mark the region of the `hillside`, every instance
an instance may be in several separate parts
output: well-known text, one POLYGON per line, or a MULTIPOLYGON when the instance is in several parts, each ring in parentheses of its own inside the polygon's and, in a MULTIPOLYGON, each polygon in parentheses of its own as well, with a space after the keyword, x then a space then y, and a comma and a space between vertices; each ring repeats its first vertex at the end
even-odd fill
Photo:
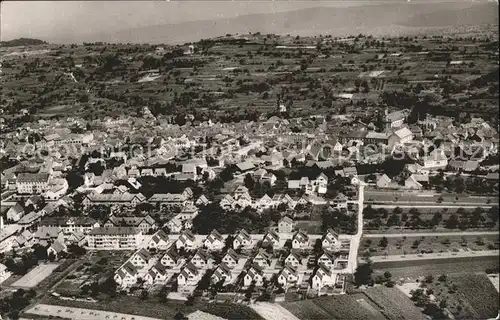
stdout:
POLYGON ((19 39, 15 39, 7 41, 0 41, 0 46, 5 47, 25 46, 33 46, 38 45, 47 44, 47 42, 37 39, 25 38, 17 38, 19 39))
POLYGON ((498 16, 496 4, 490 3, 472 4, 467 2, 447 3, 391 3, 342 8, 322 7, 311 8, 288 12, 244 15, 235 18, 214 20, 184 22, 177 24, 170 24, 128 29, 119 32, 96 36, 102 41, 116 42, 157 43, 179 43, 214 37, 225 34, 256 32, 279 34, 291 34, 305 36, 320 35, 343 36, 364 33, 380 36, 390 36, 410 34, 417 34, 423 31, 430 32, 432 27, 438 30, 442 28, 450 29, 468 25, 498 24, 498 16))

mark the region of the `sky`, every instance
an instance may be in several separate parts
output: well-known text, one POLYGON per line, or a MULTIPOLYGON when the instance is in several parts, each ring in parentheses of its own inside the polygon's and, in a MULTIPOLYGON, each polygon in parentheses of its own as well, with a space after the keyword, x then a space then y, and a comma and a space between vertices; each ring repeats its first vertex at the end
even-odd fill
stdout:
POLYGON ((155 1, 1 1, 1 31, 0 35, 2 40, 10 40, 15 38, 24 37, 57 39, 58 35, 64 36, 73 35, 77 38, 82 34, 92 34, 125 30, 129 28, 166 24, 175 24, 180 22, 235 17, 242 15, 257 13, 283 12, 313 7, 330 6, 354 6, 377 2, 356 0, 346 1, 335 0, 323 1, 310 0, 306 1, 278 1, 274 2, 270 0, 244 1, 211 1, 207 0, 193 1, 180 0, 171 2, 155 1))
MULTIPOLYGON (((182 0, 168 2, 160 1, 12 1, 1 1, 1 23, 0 36, 1 40, 9 40, 21 37, 37 38, 55 43, 59 39, 73 39, 76 44, 79 39, 105 32, 121 31, 141 27, 168 24, 176 24, 181 22, 203 20, 210 20, 235 17, 242 15, 261 13, 273 13, 290 11, 314 7, 342 7, 366 5, 378 3, 403 2, 408 0, 348 0, 333 0, 323 1, 315 0, 299 1, 295 0, 289 1, 256 0, 248 1, 240 0, 232 1, 228 0, 222 1, 200 0, 196 1, 182 0)), ((443 2, 443 0, 410 0, 414 2, 443 2)))

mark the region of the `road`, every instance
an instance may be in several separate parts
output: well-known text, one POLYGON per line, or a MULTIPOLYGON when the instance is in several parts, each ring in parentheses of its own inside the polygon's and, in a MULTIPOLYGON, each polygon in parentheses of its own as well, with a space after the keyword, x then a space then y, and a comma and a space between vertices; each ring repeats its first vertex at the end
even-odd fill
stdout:
POLYGON ((349 255, 348 268, 352 274, 354 273, 357 267, 358 257, 358 251, 363 231, 363 220, 364 198, 364 185, 361 181, 359 185, 358 200, 358 216, 357 225, 358 229, 356 234, 351 238, 350 250, 349 255))
POLYGON ((479 207, 481 208, 488 209, 494 206, 493 204, 489 205, 467 204, 450 204, 440 203, 442 204, 437 204, 429 205, 431 204, 419 205, 410 205, 382 204, 371 204, 372 209, 373 208, 380 208, 393 209, 397 207, 402 208, 400 209, 409 208, 434 209, 439 208, 452 208, 456 209, 461 208, 467 209, 468 208, 475 208, 479 207))
POLYGON ((435 259, 448 259, 469 257, 492 256, 498 256, 500 250, 486 250, 482 251, 473 251, 451 252, 419 254, 396 255, 380 256, 373 256, 369 259, 374 263, 379 262, 402 261, 420 260, 435 259))
POLYGON ((417 232, 413 233, 414 232, 400 233, 376 234, 365 234, 363 238, 379 238, 384 237, 388 238, 401 237, 424 237, 447 236, 469 236, 492 235, 498 235, 498 231, 463 231, 455 232, 449 231, 451 232, 425 232, 421 233, 417 232))

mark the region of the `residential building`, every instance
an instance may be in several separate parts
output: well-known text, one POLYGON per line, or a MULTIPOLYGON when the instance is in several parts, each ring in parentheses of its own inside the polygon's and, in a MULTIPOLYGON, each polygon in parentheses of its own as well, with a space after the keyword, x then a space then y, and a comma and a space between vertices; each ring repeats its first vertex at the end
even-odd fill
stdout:
POLYGON ((104 225, 104 227, 131 227, 139 229, 143 234, 148 234, 158 229, 158 225, 156 221, 149 215, 144 216, 122 216, 124 217, 110 216, 104 225))
POLYGON ((177 249, 184 248, 188 250, 191 250, 195 248, 194 241, 195 241, 195 237, 192 233, 192 232, 188 230, 184 230, 181 234, 176 242, 176 245, 177 249))
POLYGON ((138 228, 130 227, 99 227, 91 230, 87 236, 87 241, 89 249, 120 250, 120 249, 127 250, 132 250, 138 248, 143 239, 143 234, 138 228))
POLYGON ((124 288, 129 287, 137 283, 138 277, 138 272, 135 266, 129 261, 128 261, 123 265, 115 272, 114 279, 115 281, 120 287, 124 288))
POLYGON ((69 216, 61 216, 57 217, 54 216, 50 217, 43 217, 39 224, 39 227, 55 227, 60 228, 63 232, 66 239, 68 237, 75 232, 79 232, 84 234, 88 234, 92 229, 100 226, 99 222, 90 217, 81 216, 77 217, 69 216))
POLYGON ((234 268, 238 263, 240 258, 239 256, 233 249, 229 248, 225 255, 223 256, 222 261, 224 263, 230 268, 234 268))
POLYGON ((264 274, 262 270, 259 266, 253 265, 247 270, 243 280, 244 287, 248 287, 249 286, 254 282, 256 287, 257 286, 262 286, 264 277, 264 274))
POLYGON ((290 233, 293 231, 294 223, 292 219, 287 216, 284 216, 278 223, 278 232, 281 233, 290 233))
POLYGON ((19 173, 16 180, 16 186, 18 194, 40 194, 44 193, 47 189, 50 181, 50 173, 19 173))
POLYGON ((322 247, 325 248, 336 248, 340 247, 341 243, 338 234, 331 228, 327 230, 327 231, 322 238, 322 247))
POLYGON ((145 249, 140 249, 134 253, 128 260, 137 268, 140 269, 148 265, 150 261, 152 258, 151 254, 145 249))
POLYGON ((202 275, 198 270, 192 263, 188 262, 181 270, 177 278, 177 282, 179 286, 188 285, 194 285, 200 280, 202 275))
POLYGON ((170 249, 164 254, 160 260, 160 263, 165 266, 171 268, 172 268, 178 265, 179 261, 179 257, 177 253, 172 249, 170 249))
POLYGON ((337 274, 331 272, 331 270, 327 267, 323 265, 319 265, 319 266, 314 273, 312 277, 311 286, 313 289, 320 290, 325 287, 332 287, 334 286, 336 282, 337 274))
POLYGON ((223 262, 222 263, 218 265, 211 277, 211 281, 215 284, 221 281, 224 281, 224 284, 228 284, 232 282, 232 273, 230 268, 223 262))
POLYGON ((159 231, 155 232, 148 243, 147 247, 148 249, 165 250, 168 248, 169 243, 168 241, 169 239, 166 233, 162 230, 157 230, 159 231))
POLYGON ((294 285, 298 283, 299 278, 297 270, 291 266, 287 265, 280 271, 277 278, 277 282, 286 288, 294 285))
POLYGON ((203 243, 205 247, 209 250, 213 250, 215 251, 223 249, 225 244, 224 239, 220 233, 216 230, 214 228, 204 241, 203 243))
POLYGON ((250 236, 246 230, 242 229, 240 230, 239 230, 235 236, 233 243, 233 248, 236 249, 243 247, 247 247, 251 245, 252 244, 252 240, 250 236))
POLYGON ((309 238, 307 234, 304 230, 299 230, 293 235, 292 240, 292 249, 305 249, 309 247, 309 238))

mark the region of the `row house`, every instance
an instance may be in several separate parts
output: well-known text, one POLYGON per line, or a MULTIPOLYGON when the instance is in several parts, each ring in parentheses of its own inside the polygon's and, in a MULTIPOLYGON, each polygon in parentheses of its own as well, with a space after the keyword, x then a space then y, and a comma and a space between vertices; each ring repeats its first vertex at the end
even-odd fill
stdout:
POLYGON ((102 249, 109 250, 118 249, 129 250, 138 248, 143 240, 143 234, 139 229, 131 227, 99 227, 91 230, 87 236, 87 241, 89 249, 102 249))
POLYGON ((130 206, 134 206, 145 201, 147 199, 141 193, 135 194, 126 193, 122 194, 105 194, 91 193, 86 195, 82 201, 82 204, 87 207, 91 206, 104 205, 113 205, 130 206))
POLYGON ((250 235, 246 230, 242 229, 240 229, 237 233, 233 241, 233 247, 234 249, 251 247, 252 243, 252 239, 250 235))
POLYGON ((104 225, 104 227, 131 227, 139 229, 143 234, 147 234, 153 231, 158 229, 158 225, 154 218, 149 215, 144 216, 128 216, 124 217, 110 216, 104 225))
POLYGON ((19 194, 41 194, 45 192, 48 188, 51 177, 49 173, 18 173, 16 181, 16 189, 19 194))
POLYGON ((181 208, 187 205, 188 197, 184 194, 183 193, 179 194, 174 194, 168 193, 166 194, 155 194, 151 196, 148 200, 149 203, 154 204, 158 204, 162 207, 171 208, 176 208, 174 207, 181 208))

